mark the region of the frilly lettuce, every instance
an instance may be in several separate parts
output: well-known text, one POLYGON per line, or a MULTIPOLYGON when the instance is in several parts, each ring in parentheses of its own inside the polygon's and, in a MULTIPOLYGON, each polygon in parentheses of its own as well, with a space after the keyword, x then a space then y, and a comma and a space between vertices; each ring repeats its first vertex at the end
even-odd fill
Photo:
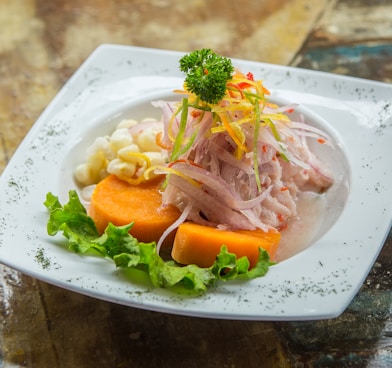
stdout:
POLYGON ((198 293, 203 292, 220 280, 224 281, 234 279, 250 279, 263 276, 267 273, 271 264, 268 253, 260 248, 259 258, 256 266, 248 271, 250 261, 245 257, 237 259, 236 255, 228 252, 224 244, 213 265, 208 268, 202 268, 195 265, 178 265, 174 261, 161 258, 157 252, 155 242, 147 243, 140 242, 128 233, 134 223, 122 226, 108 225, 104 233, 100 236, 92 218, 88 216, 86 209, 81 203, 75 190, 70 190, 68 203, 62 205, 57 197, 49 192, 44 203, 50 213, 47 227, 48 235, 55 236, 59 231, 67 238, 69 249, 77 253, 97 254, 113 260, 118 268, 138 269, 147 273, 154 286, 166 288, 176 286, 180 286, 198 293))

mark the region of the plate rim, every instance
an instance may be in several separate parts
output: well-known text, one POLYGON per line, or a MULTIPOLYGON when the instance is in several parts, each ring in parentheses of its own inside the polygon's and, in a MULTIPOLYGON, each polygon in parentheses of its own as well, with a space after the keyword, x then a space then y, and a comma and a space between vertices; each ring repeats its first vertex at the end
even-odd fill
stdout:
MULTIPOLYGON (((255 314, 249 315, 238 313, 224 313, 197 311, 190 309, 179 309, 178 307, 167 305, 166 309, 161 305, 158 306, 153 304, 144 305, 139 302, 128 302, 122 299, 118 300, 103 293, 99 294, 94 290, 72 286, 72 285, 62 281, 54 280, 50 277, 45 277, 46 274, 39 269, 26 269, 21 270, 17 263, 13 262, 9 258, 5 258, 1 249, 3 240, 0 241, 0 261, 4 264, 16 269, 23 273, 35 278, 72 291, 109 301, 140 308, 168 313, 209 318, 234 319, 257 320, 289 320, 333 318, 341 314, 345 309, 359 289, 361 284, 351 288, 352 297, 347 299, 345 303, 341 303, 330 310, 330 314, 325 312, 321 315, 314 313, 308 312, 308 315, 289 314, 283 315, 278 315, 275 313, 259 315, 255 314)), ((70 78, 59 92, 53 99, 32 127, 4 170, 0 178, 0 185, 4 185, 5 179, 12 173, 11 169, 12 163, 23 151, 39 131, 49 120, 53 119, 53 111, 57 106, 61 104, 65 94, 76 85, 88 67, 98 64, 97 61, 116 50, 128 53, 150 53, 159 54, 164 53, 168 55, 172 58, 177 58, 185 53, 178 51, 164 50, 141 47, 109 44, 103 44, 98 47, 86 60, 70 78)), ((369 81, 361 78, 336 75, 326 72, 321 72, 309 70, 299 70, 299 68, 288 66, 280 66, 252 61, 233 59, 233 62, 241 64, 251 65, 257 68, 263 67, 272 70, 288 70, 294 73, 305 73, 312 76, 321 76, 341 81, 356 82, 375 87, 386 87, 392 91, 391 86, 382 82, 369 81)), ((378 251, 373 252, 373 260, 375 260, 381 250, 389 231, 386 229, 382 244, 378 245, 378 251)), ((392 223, 392 217, 389 222, 389 230, 392 223)), ((362 277, 362 283, 366 276, 367 273, 362 277)), ((0 239, 4 235, 0 234, 0 239)))

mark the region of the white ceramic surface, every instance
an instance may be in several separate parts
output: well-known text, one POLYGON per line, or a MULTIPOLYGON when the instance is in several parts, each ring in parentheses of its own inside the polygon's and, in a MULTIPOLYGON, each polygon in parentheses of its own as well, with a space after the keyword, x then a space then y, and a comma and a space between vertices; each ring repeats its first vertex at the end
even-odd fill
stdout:
POLYGON ((320 152, 334 166, 339 179, 329 196, 328 216, 314 243, 304 251, 272 267, 267 276, 244 283, 236 282, 221 283, 203 296, 196 297, 176 294, 167 290, 154 288, 143 280, 129 281, 110 261, 71 253, 63 245, 61 236, 52 239, 46 232, 48 214, 43 204, 47 191, 59 196, 62 201, 67 200, 68 190, 76 187, 71 175, 75 165, 81 161, 86 146, 97 136, 108 132, 122 116, 131 116, 137 118, 156 113, 149 105, 149 101, 162 97, 167 98, 173 89, 182 87, 183 76, 178 70, 178 61, 182 54, 177 52, 112 45, 102 45, 88 59, 63 88, 35 124, 20 146, 0 178, 0 262, 39 279, 70 290, 117 303, 145 309, 177 314, 215 318, 261 320, 295 320, 331 318, 343 312, 358 290, 374 262, 390 229, 392 216, 392 166, 389 161, 392 151, 392 85, 306 70, 239 60, 232 60, 244 73, 250 71, 270 89, 275 100, 299 103, 305 116, 329 131, 337 142, 338 149, 333 154, 320 152))

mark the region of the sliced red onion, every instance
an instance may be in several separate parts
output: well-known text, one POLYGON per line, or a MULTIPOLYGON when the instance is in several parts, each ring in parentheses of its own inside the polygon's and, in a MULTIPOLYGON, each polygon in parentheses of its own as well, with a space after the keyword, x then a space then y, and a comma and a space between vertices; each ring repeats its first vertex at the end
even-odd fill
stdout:
POLYGON ((159 240, 156 247, 158 253, 159 255, 160 249, 165 239, 169 236, 171 232, 177 229, 179 225, 183 223, 188 217, 192 209, 192 203, 191 205, 190 203, 186 205, 178 219, 164 231, 159 240))
POLYGON ((253 229, 256 227, 248 222, 246 218, 239 212, 234 210, 223 203, 218 199, 203 191, 203 189, 192 184, 180 177, 171 174, 169 181, 168 186, 175 186, 177 189, 183 196, 178 196, 184 201, 192 201, 195 208, 198 208, 208 221, 215 223, 222 223, 234 229, 253 229))
MULTIPOLYGON (((190 106, 185 135, 186 139, 194 138, 192 146, 178 157, 178 161, 171 163, 171 168, 177 171, 179 175, 170 174, 167 186, 163 194, 163 201, 177 206, 183 212, 180 222, 186 219, 216 227, 232 229, 252 229, 259 228, 264 230, 282 225, 282 221, 296 216, 296 195, 302 188, 311 188, 315 191, 328 187, 332 182, 332 177, 316 158, 307 145, 307 139, 321 139, 329 145, 332 141, 328 134, 303 122, 301 116, 295 121, 272 119, 272 125, 266 124, 262 121, 258 130, 257 149, 254 149, 256 125, 242 120, 239 126, 245 140, 244 145, 250 150, 239 155, 235 155, 236 145, 232 138, 226 131, 212 132, 211 128, 215 126, 214 113, 195 109, 190 106), (194 185, 185 178, 195 181, 201 185, 194 185), (259 178, 255 177, 258 168, 259 178)), ((168 137, 169 122, 179 105, 178 102, 155 101, 153 105, 161 107, 163 111, 164 141, 172 144, 168 137)), ((298 105, 292 104, 284 106, 264 106, 261 114, 276 114, 290 112, 298 105)), ((179 115, 171 123, 171 134, 175 136, 179 128, 179 115)), ((247 118, 242 111, 231 111, 227 113, 233 119, 247 118)))

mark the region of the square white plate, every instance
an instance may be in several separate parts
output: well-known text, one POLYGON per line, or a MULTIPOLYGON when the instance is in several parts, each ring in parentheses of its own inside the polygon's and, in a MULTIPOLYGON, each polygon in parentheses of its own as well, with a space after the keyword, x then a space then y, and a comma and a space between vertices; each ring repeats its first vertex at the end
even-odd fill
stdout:
POLYGON ((287 67, 237 60, 233 60, 233 64, 245 72, 250 71, 272 91, 275 98, 296 102, 328 123, 331 130, 335 131, 344 150, 351 173, 351 182, 347 202, 342 213, 331 229, 306 250, 272 267, 265 277, 243 283, 235 282, 221 283, 203 296, 198 297, 175 294, 168 290, 154 288, 142 281, 130 281, 108 260, 74 254, 64 247, 61 236, 54 238, 47 236, 46 229, 48 214, 43 204, 48 191, 58 195, 63 202, 67 199, 68 190, 75 188, 71 173, 80 157, 82 148, 104 132, 134 104, 143 104, 182 86, 183 75, 178 71, 178 61, 183 54, 178 52, 113 45, 101 45, 85 62, 54 99, 32 128, 6 168, 0 179, 0 262, 38 279, 70 290, 117 303, 150 310, 192 316, 231 319, 264 320, 297 320, 331 318, 342 313, 355 295, 371 268, 385 240, 391 225, 392 213, 392 166, 389 161, 392 154, 392 86, 377 82, 287 67))

